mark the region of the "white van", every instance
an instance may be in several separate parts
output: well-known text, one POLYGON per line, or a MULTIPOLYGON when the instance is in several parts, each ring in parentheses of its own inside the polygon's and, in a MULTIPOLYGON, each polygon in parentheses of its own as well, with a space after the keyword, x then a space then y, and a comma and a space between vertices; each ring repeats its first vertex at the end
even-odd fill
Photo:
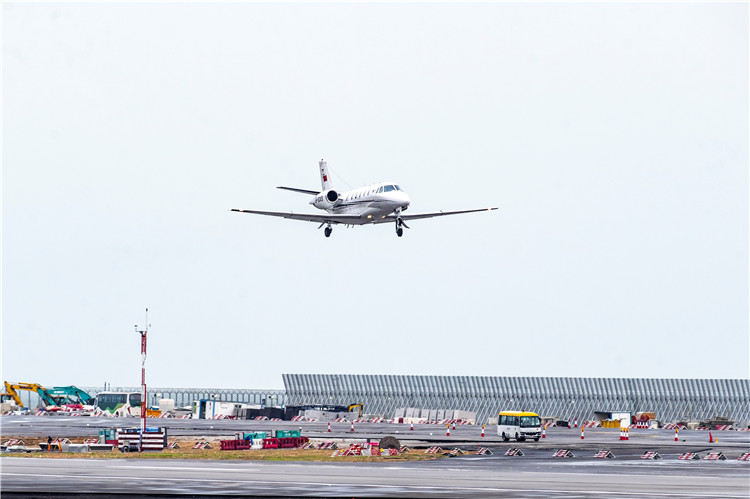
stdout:
POLYGON ((518 441, 524 441, 528 438, 532 438, 537 442, 541 436, 541 421, 539 415, 532 412, 510 411, 504 411, 499 413, 498 424, 498 435, 502 437, 506 443, 511 437, 518 441))

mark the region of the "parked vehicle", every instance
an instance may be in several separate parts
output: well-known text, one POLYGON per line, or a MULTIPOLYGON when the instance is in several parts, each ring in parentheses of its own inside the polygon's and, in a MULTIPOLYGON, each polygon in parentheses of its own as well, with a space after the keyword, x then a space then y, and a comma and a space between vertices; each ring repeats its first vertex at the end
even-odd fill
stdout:
POLYGON ((502 437, 506 442, 513 437, 516 441, 524 441, 528 438, 532 438, 537 442, 541 436, 541 421, 539 415, 533 412, 511 411, 504 411, 499 413, 498 424, 498 435, 502 437))
POLYGON ((104 391, 98 393, 95 398, 94 408, 102 411, 107 412, 120 417, 129 416, 136 416, 140 417, 141 413, 141 393, 137 392, 126 392, 104 391))

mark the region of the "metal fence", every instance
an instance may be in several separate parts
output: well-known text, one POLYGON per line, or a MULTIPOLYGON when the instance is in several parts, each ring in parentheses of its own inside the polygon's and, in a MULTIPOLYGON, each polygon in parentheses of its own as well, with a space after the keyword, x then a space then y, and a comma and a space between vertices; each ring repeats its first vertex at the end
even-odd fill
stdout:
POLYGON ((436 409, 457 409, 477 412, 477 422, 485 421, 500 410, 531 410, 542 415, 563 418, 592 419, 595 411, 654 412, 660 421, 698 420, 722 415, 744 425, 750 420, 750 379, 672 379, 602 378, 501 377, 364 375, 283 374, 289 405, 299 405, 324 403, 340 405, 363 403, 367 413, 391 418, 398 407, 414 407, 436 409))
MULTIPOLYGON (((285 390, 239 389, 197 388, 176 388, 148 387, 148 405, 157 405, 160 398, 174 399, 176 407, 192 406, 193 402, 199 399, 228 401, 252 404, 275 405, 285 405, 287 399, 285 390)), ((108 390, 140 392, 142 387, 109 387, 108 390)), ((92 396, 105 390, 101 387, 91 387, 83 389, 92 396)))

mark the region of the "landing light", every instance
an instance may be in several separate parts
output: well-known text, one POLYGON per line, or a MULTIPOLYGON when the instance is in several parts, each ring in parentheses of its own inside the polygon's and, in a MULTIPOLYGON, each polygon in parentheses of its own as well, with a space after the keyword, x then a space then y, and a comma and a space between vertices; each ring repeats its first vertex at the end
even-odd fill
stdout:
POLYGON ((372 215, 367 215, 367 218, 370 219, 372 218, 372 215))

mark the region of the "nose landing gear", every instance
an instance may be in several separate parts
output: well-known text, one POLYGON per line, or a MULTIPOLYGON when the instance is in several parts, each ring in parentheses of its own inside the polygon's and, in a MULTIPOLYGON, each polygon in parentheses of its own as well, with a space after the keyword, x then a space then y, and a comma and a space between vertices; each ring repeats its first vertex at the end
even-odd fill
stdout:
POLYGON ((403 228, 409 228, 401 217, 401 209, 400 209, 396 211, 396 221, 395 219, 396 227, 396 233, 398 237, 402 237, 403 235, 403 228))

